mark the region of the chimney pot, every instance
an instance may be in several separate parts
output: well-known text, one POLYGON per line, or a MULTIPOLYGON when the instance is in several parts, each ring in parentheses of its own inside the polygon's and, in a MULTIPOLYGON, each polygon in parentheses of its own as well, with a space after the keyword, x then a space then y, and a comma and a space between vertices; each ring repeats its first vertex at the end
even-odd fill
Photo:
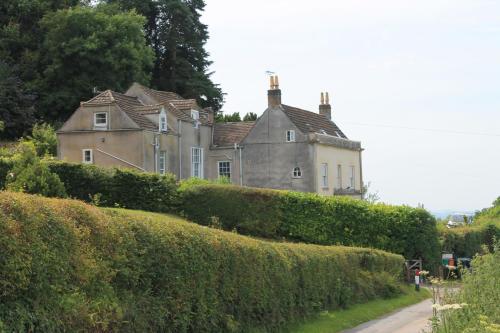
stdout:
POLYGON ((278 76, 271 76, 270 81, 271 83, 270 90, 268 90, 268 107, 272 108, 281 105, 281 90, 279 89, 279 85, 278 76))

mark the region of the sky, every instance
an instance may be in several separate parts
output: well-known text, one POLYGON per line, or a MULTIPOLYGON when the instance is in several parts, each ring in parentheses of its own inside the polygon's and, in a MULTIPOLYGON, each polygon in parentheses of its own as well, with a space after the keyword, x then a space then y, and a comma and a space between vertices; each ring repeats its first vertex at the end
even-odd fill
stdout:
POLYGON ((472 211, 490 206, 493 200, 500 195, 500 0, 370 0, 252 0, 206 0, 207 6, 201 20, 208 25, 210 36, 207 46, 214 73, 212 79, 227 93, 223 111, 262 114, 267 105, 268 70, 279 75, 283 103, 317 112, 321 91, 329 91, 332 102, 332 119, 352 140, 361 141, 363 148, 363 179, 370 184, 370 192, 378 192, 382 202, 415 206, 420 203, 430 210, 472 211))

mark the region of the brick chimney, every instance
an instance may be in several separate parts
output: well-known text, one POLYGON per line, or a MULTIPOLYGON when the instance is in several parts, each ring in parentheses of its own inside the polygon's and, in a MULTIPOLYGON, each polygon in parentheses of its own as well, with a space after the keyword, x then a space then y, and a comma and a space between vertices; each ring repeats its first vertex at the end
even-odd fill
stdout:
POLYGON ((329 100, 329 96, 328 92, 324 93, 322 91, 321 95, 321 99, 319 107, 319 114, 324 116, 328 119, 331 120, 331 106, 329 100))
POLYGON ((279 89, 279 85, 278 76, 270 76, 270 88, 268 91, 268 107, 272 108, 281 105, 281 90, 279 89))

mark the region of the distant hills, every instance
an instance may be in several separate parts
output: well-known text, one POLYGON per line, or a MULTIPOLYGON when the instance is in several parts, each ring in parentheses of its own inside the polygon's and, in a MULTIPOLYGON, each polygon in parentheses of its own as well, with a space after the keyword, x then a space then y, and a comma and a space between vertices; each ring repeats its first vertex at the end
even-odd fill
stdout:
POLYGON ((447 217, 452 214, 456 213, 471 214, 475 214, 475 212, 473 211, 468 211, 454 210, 446 209, 444 210, 440 210, 430 211, 430 213, 439 219, 443 219, 447 217))

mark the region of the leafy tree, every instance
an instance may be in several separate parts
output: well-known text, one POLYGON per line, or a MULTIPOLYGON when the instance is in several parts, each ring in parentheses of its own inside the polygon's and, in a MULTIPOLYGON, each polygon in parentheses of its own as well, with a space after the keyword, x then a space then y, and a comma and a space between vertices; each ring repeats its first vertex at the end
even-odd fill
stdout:
POLYGON ((88 1, 71 0, 2 0, 0 3, 0 58, 12 65, 17 65, 20 71, 20 79, 26 83, 30 83, 37 78, 40 71, 39 56, 40 58, 40 47, 42 43, 44 34, 42 32, 40 25, 40 21, 45 14, 61 9, 68 8, 88 1))
POLYGON ((499 207, 500 205, 500 195, 493 203, 493 207, 499 207))
POLYGON ((42 157, 45 156, 55 156, 57 153, 57 137, 54 128, 50 125, 46 123, 41 124, 35 124, 32 131, 32 136, 28 137, 28 141, 32 142, 35 148, 37 155, 42 157))
POLYGON ((244 121, 256 121, 257 119, 257 114, 252 112, 247 113, 244 117, 243 120, 244 121))
POLYGON ((221 109, 223 102, 223 94, 219 85, 213 83, 210 78, 209 67, 212 63, 208 59, 209 55, 205 49, 205 44, 208 39, 207 26, 200 21, 201 12, 205 9, 205 0, 101 0, 110 3, 117 3, 123 8, 128 10, 133 9, 146 17, 145 25, 144 27, 149 45, 153 48, 156 57, 152 77, 152 85, 159 90, 174 91, 186 98, 196 98, 203 107, 212 107, 216 112, 221 109))
POLYGON ((24 85, 15 72, 7 63, 0 61, 0 119, 2 119, 2 127, 3 131, 0 131, 0 137, 11 139, 21 136, 24 132, 30 129, 34 121, 34 96, 28 93, 24 85))
POLYGON ((15 162, 12 170, 8 173, 6 181, 6 187, 8 190, 28 193, 33 194, 38 194, 50 197, 66 197, 66 192, 63 184, 57 174, 52 173, 46 164, 42 163, 36 153, 34 144, 29 142, 22 142, 19 147, 19 153, 15 157, 15 162))
POLYGON ((237 112, 232 113, 234 114, 226 114, 218 113, 215 118, 216 122, 220 123, 233 122, 240 122, 242 121, 239 113, 237 112))
POLYGON ((123 91, 134 81, 148 83, 153 61, 153 52, 146 44, 143 28, 146 19, 134 12, 121 12, 117 6, 105 5, 100 5, 95 7, 79 7, 59 11, 47 14, 41 21, 41 25, 46 35, 42 50, 43 55, 42 62, 44 70, 37 84, 37 88, 40 93, 40 107, 44 112, 45 119, 54 120, 65 120, 76 108, 81 100, 92 97, 92 87, 105 88, 123 91))

